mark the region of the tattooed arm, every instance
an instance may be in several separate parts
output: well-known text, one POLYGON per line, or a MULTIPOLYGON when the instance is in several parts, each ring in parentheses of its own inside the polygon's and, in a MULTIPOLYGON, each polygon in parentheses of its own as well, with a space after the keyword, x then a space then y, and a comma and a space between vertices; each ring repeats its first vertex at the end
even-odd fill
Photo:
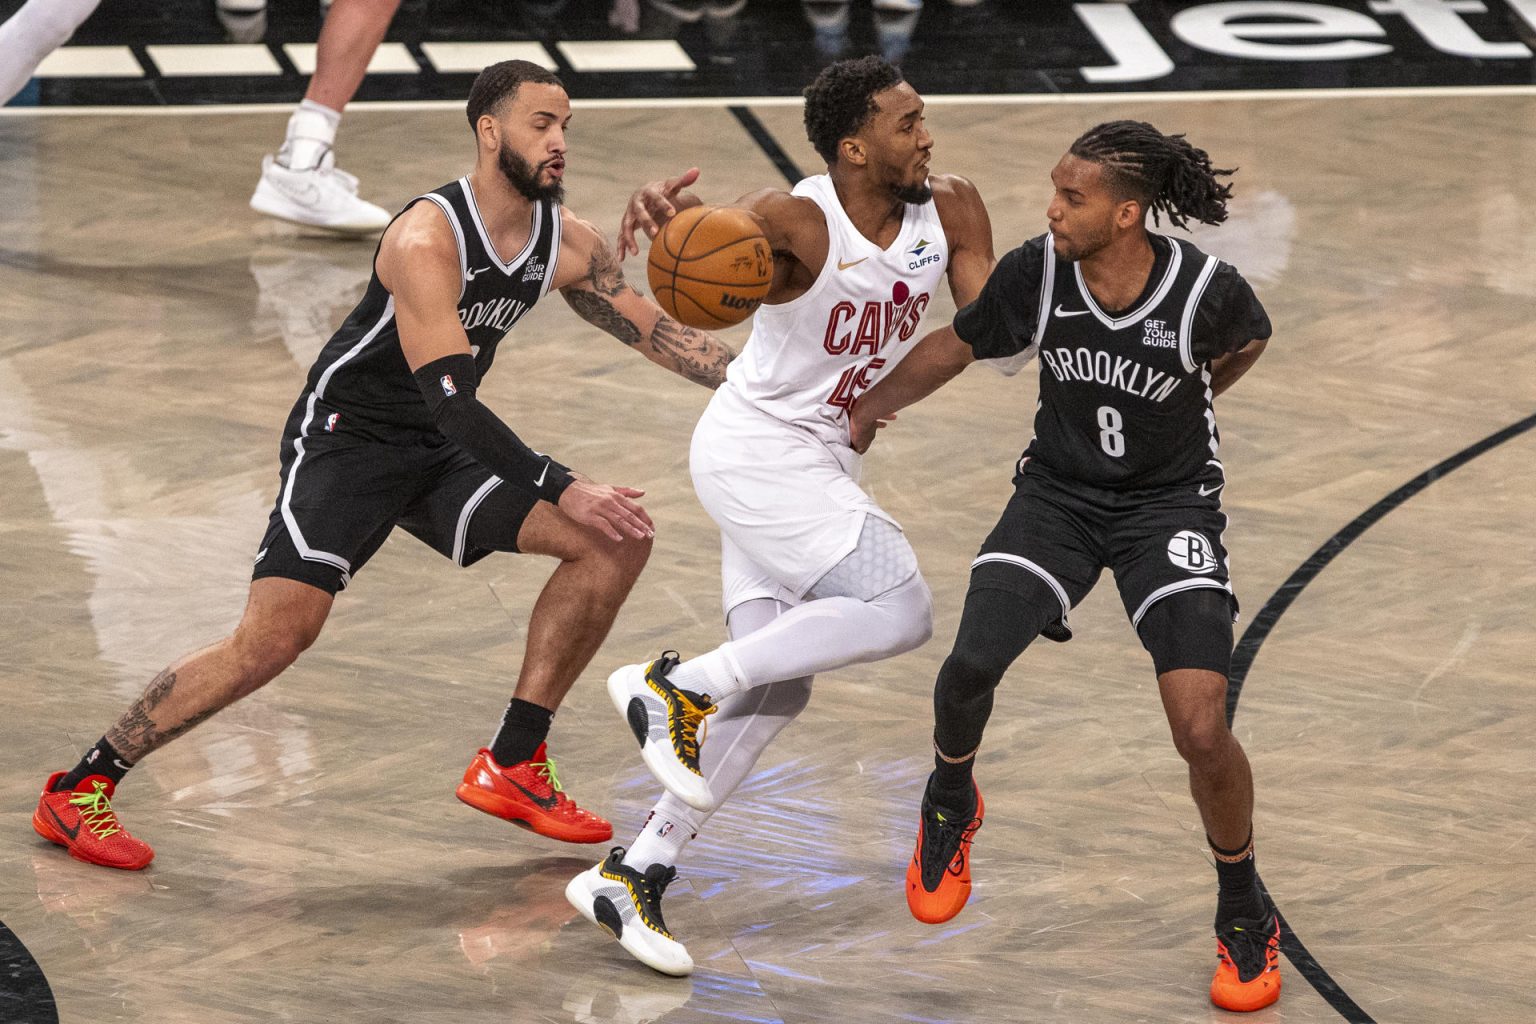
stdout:
POLYGON ((715 389, 724 381, 726 368, 735 353, 710 333, 682 325, 626 282, 618 258, 604 236, 593 226, 564 211, 563 234, 554 284, 577 315, 633 348, 657 364, 689 380, 715 389))

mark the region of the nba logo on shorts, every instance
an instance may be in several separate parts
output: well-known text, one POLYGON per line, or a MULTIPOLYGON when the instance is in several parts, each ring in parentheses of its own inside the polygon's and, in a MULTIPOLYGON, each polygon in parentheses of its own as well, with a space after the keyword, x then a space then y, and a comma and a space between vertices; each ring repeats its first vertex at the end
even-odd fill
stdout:
POLYGON ((339 422, 340 417, 340 413, 332 412, 327 418, 325 422, 325 428, 326 432, 334 432, 339 422))
POLYGON ((452 378, 450 374, 444 374, 440 379, 440 384, 446 397, 455 395, 457 391, 452 378))
POLYGON ((1180 531, 1170 540, 1167 549, 1168 556, 1174 564, 1191 573, 1206 574, 1213 572, 1217 567, 1217 560, 1213 546, 1200 534, 1190 531, 1180 531))

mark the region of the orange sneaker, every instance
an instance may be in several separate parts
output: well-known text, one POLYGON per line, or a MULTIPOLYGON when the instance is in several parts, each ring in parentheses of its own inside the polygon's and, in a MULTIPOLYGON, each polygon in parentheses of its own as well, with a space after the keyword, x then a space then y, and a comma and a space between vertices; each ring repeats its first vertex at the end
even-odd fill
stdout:
POLYGON ((65 848, 75 860, 125 870, 138 870, 147 866, 155 857, 152 848, 123 829, 111 806, 110 800, 116 785, 104 776, 92 775, 83 779, 71 790, 53 792, 52 787, 66 772, 52 773, 47 781, 32 820, 34 830, 42 837, 65 848))
POLYGON ((1257 1010, 1273 1004, 1279 997, 1281 990, 1278 950, 1280 935, 1278 914, 1272 910, 1266 919, 1260 920, 1234 920, 1217 933, 1218 966, 1211 985, 1210 998, 1215 1005, 1229 1011, 1244 1012, 1257 1010))
POLYGON ((922 802, 917 844, 906 874, 907 903, 914 917, 926 923, 935 924, 946 922, 958 914, 968 900, 971 890, 970 852, 974 835, 984 821, 984 803, 977 787, 975 813, 969 818, 948 817, 943 810, 932 803, 926 791, 922 802))
POLYGON ((547 756, 546 744, 541 744, 529 760, 505 767, 496 763, 489 749, 481 748, 468 767, 456 791, 458 799, 475 808, 551 838, 572 843, 602 843, 612 839, 612 825, 600 816, 580 808, 565 794, 556 774, 554 762, 547 756))

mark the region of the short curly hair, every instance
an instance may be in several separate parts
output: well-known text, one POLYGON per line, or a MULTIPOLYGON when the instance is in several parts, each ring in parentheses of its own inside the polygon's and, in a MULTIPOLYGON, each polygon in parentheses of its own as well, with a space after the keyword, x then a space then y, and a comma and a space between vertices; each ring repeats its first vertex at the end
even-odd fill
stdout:
POLYGON ((479 118, 486 114, 494 114, 504 101, 514 96, 522 83, 529 82, 552 85, 565 89, 560 78, 540 65, 525 60, 509 60, 490 65, 481 71, 472 85, 466 106, 466 113, 471 130, 476 130, 479 118))
POLYGON ((876 94, 901 83, 905 79, 899 69, 877 55, 839 61, 825 68, 805 91, 804 119, 808 140, 829 165, 836 163, 839 143, 862 128, 879 109, 874 100, 876 94))

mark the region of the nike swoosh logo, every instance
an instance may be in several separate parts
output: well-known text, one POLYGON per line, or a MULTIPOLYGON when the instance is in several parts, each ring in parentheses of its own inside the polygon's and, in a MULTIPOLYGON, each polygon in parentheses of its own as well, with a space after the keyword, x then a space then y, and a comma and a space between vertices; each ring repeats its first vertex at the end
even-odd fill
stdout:
POLYGON ((470 270, 466 270, 465 276, 467 280, 472 281, 479 275, 488 271, 493 268, 487 267, 470 270))
POLYGON ((542 487, 546 478, 549 467, 549 463, 547 460, 544 468, 539 477, 534 482, 536 487, 542 487))
POLYGON ((50 815, 60 828, 69 838, 72 841, 76 839, 81 826, 78 824, 72 829, 66 825, 53 809, 50 805, 44 804, 50 815))
POLYGON ((515 781, 509 779, 513 786, 542 808, 546 810, 550 810, 554 808, 558 802, 558 797, 552 794, 550 797, 542 798, 536 795, 515 781))
POLYGON ((848 262, 838 261, 838 270, 841 271, 854 267, 866 261, 869 257, 865 257, 854 261, 848 262))
POLYGON ((1059 303, 1054 311, 1055 315, 1059 317, 1068 317, 1082 315, 1087 315, 1089 310, 1065 311, 1059 303))
POLYGON ((1203 485, 1198 488, 1198 493, 1202 496, 1208 496, 1215 493, 1223 488, 1225 484, 1219 484, 1211 488, 1207 488, 1203 485))

